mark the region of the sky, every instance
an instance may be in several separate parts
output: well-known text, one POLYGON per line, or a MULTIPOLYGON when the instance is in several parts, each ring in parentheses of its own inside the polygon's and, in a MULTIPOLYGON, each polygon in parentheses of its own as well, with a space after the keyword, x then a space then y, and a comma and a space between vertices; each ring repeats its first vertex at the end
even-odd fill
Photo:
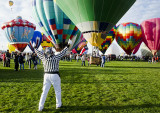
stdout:
MULTIPOLYGON (((121 18, 117 24, 118 26, 120 23, 127 22, 132 22, 140 24, 143 23, 141 22, 147 19, 160 17, 160 0, 136 0, 135 4, 131 7, 125 15, 121 18)), ((22 18, 27 20, 35 24, 37 28, 36 30, 40 30, 40 29, 37 24, 32 15, 32 0, 13 0, 14 2, 14 6, 13 4, 12 11, 8 3, 9 0, 1 0, 0 5, 0 26, 2 26, 2 24, 16 18, 18 16, 22 16, 22 18)), ((3 30, 1 28, 0 31, 0 50, 3 49, 7 49, 7 44, 8 42, 6 38, 3 30)), ((121 54, 123 51, 117 44, 115 40, 107 51, 106 53, 112 53, 114 52, 112 48, 116 47, 121 54)), ((25 51, 29 51, 29 47, 28 49, 27 47, 25 51)), ((89 46, 90 49, 91 47, 91 45, 87 45, 89 46)), ((140 54, 140 51, 138 51, 138 54, 140 54)))

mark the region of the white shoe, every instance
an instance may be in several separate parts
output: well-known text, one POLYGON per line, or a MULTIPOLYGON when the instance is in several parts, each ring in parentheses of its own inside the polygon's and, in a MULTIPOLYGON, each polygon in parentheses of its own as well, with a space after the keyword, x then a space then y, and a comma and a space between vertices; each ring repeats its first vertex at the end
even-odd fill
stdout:
POLYGON ((43 107, 39 107, 38 111, 42 111, 43 109, 43 107))
POLYGON ((60 107, 56 107, 56 109, 59 109, 63 106, 58 106, 60 107))

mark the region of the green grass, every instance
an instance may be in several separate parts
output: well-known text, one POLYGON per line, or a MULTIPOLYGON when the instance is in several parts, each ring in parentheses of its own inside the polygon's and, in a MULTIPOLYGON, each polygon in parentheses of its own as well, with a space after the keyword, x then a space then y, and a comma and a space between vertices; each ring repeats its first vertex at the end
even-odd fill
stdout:
MULTIPOLYGON (((43 113, 59 112, 90 113, 96 112, 97 113, 135 113, 156 113, 160 112, 160 63, 153 64, 149 64, 146 62, 117 61, 110 62, 105 64, 105 68, 98 67, 94 65, 90 67, 81 67, 81 62, 66 62, 60 61, 60 67, 62 94, 62 100, 64 107, 59 110, 55 110, 55 98, 54 89, 52 86, 49 92, 46 100, 44 109, 43 113)), ((43 75, 43 69, 42 65, 38 65, 38 70, 33 69, 29 70, 27 65, 25 69, 17 72, 14 71, 14 68, 13 60, 10 68, 2 67, 2 63, 0 63, 0 112, 5 113, 11 112, 24 113, 36 113, 38 109, 38 105, 40 97, 42 91, 43 75)))

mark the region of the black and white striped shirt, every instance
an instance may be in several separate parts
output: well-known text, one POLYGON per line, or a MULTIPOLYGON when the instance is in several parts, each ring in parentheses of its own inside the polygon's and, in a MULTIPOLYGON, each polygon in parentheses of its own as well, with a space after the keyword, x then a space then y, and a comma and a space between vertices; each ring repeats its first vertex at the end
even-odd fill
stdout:
POLYGON ((59 54, 55 55, 52 56, 47 58, 42 52, 36 49, 35 50, 35 51, 38 56, 42 61, 43 62, 44 72, 58 72, 59 70, 59 63, 60 59, 64 56, 68 49, 68 47, 65 47, 59 54))

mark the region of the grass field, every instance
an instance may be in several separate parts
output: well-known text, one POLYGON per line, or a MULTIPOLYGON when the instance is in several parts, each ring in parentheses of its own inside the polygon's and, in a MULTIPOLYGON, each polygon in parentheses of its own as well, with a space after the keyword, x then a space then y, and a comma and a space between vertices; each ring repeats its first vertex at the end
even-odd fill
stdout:
MULTIPOLYGON (((52 86, 48 94, 44 108, 44 113, 59 112, 89 113, 105 113, 103 112, 110 113, 156 113, 160 112, 160 63, 153 64, 149 64, 146 62, 117 61, 110 62, 105 64, 105 68, 98 67, 94 65, 90 67, 81 67, 81 62, 66 62, 60 61, 60 68, 62 92, 62 96, 63 108, 59 110, 55 110, 55 98, 54 89, 52 86)), ((42 65, 38 65, 38 70, 33 69, 29 70, 27 65, 25 68, 26 69, 16 72, 14 70, 13 60, 10 68, 4 68, 0 62, 0 112, 5 113, 11 112, 24 113, 36 113, 38 109, 38 105, 40 97, 42 91, 43 75, 43 69, 42 65)))

